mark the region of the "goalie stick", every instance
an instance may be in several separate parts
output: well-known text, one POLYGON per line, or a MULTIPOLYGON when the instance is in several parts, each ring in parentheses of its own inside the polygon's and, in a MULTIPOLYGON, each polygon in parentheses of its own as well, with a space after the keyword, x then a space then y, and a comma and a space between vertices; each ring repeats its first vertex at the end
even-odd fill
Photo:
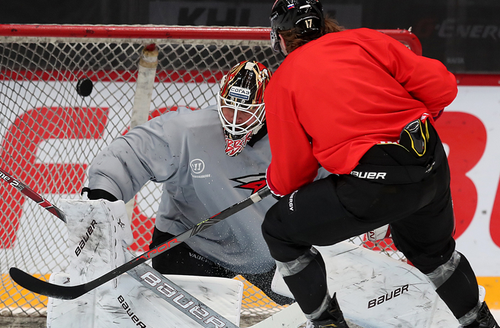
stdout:
POLYGON ((268 187, 265 187, 243 200, 229 207, 207 219, 197 224, 192 228, 142 254, 98 278, 87 283, 75 286, 64 286, 52 284, 36 278, 25 272, 15 267, 10 268, 9 273, 12 279, 21 286, 33 292, 50 297, 62 299, 74 299, 88 292, 113 279, 133 268, 155 257, 173 247, 183 242, 187 239, 251 205, 260 201, 271 193, 268 187))
POLYGON ((41 206, 66 223, 66 218, 64 212, 60 209, 45 199, 33 190, 24 184, 4 170, 0 167, 0 179, 5 181, 25 195, 33 200, 41 206))

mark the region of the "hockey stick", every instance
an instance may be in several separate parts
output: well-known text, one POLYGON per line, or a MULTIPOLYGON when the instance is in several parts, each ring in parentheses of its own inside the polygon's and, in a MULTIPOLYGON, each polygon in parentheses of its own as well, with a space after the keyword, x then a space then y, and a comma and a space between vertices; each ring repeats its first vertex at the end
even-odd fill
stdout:
POLYGON ((247 198, 229 207, 207 219, 199 223, 192 228, 142 254, 98 278, 87 283, 75 286, 62 286, 49 283, 36 278, 25 272, 15 267, 10 268, 9 273, 13 280, 22 287, 36 293, 50 297, 62 299, 74 299, 117 277, 123 273, 155 257, 173 247, 183 242, 187 239, 251 205, 260 201, 271 193, 269 189, 266 185, 264 188, 247 198))
POLYGON ((66 218, 64 212, 54 205, 45 199, 40 195, 17 179, 1 168, 0 169, 0 179, 5 181, 25 195, 33 200, 41 206, 66 223, 66 218))

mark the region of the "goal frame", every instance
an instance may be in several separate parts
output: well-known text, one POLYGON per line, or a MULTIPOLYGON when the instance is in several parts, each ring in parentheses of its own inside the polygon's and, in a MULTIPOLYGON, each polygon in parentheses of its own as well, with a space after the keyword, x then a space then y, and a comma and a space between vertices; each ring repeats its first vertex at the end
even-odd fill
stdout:
MULTIPOLYGON (((154 43, 154 40, 163 40, 167 39, 174 40, 219 40, 234 41, 228 44, 239 44, 241 40, 270 42, 270 28, 258 27, 219 27, 195 26, 125 25, 48 25, 0 24, 0 35, 14 41, 27 38, 35 38, 39 41, 55 42, 61 38, 84 38, 90 41, 95 40, 118 39, 139 40, 154 43)), ((422 46, 416 35, 405 29, 378 29, 383 33, 396 38, 408 47, 418 55, 422 55, 422 46)))
MULTIPOLYGON (((0 24, 0 43, 44 43, 51 44, 76 42, 80 43, 109 43, 118 42, 140 44, 145 47, 149 45, 165 43, 165 42, 182 44, 186 43, 217 45, 261 47, 270 47, 270 28, 258 27, 223 27, 189 26, 131 25, 71 25, 9 24, 0 24)), ((51 81, 61 79, 74 82, 76 74, 65 72, 55 77, 49 73, 41 71, 34 72, 18 72, 0 67, 0 84, 6 80, 21 81, 25 79, 42 80, 47 78, 51 81)), ((391 30, 385 29, 379 31, 395 38, 419 55, 423 54, 420 42, 416 36, 408 30, 399 29, 391 30)), ((246 287, 245 292, 249 294, 249 298, 259 291, 254 290, 255 286, 251 285, 244 281, 246 287)), ((120 78, 106 72, 98 72, 114 82, 114 80, 121 82, 120 78)), ((26 293, 13 286, 14 297, 25 297, 26 293)), ((217 83, 217 77, 223 76, 220 74, 203 82, 217 83)), ((139 83, 134 75, 129 81, 135 83, 139 83)), ((33 312, 22 309, 22 313, 32 315, 33 312)), ((162 76, 166 81, 173 82, 173 78, 162 76)), ((45 303, 46 299, 35 297, 41 303, 45 303)), ((34 312, 43 315, 43 311, 38 309, 34 312)), ((52 202, 52 195, 44 196, 52 202)), ((159 76, 152 78, 158 83, 159 76)), ((135 211, 133 203, 130 211, 135 211)), ((379 245, 370 245, 372 249, 379 245)), ((147 110, 148 106, 141 106, 147 110)), ((0 141, 4 137, 0 134, 0 141)), ((130 74, 135 75, 137 71, 130 74)), ((269 306, 265 303, 263 307, 269 306)), ((130 126, 134 125, 130 121, 130 126)), ((5 201, 0 198, 0 202, 5 201)), ((153 67, 153 76, 155 72, 153 67)))

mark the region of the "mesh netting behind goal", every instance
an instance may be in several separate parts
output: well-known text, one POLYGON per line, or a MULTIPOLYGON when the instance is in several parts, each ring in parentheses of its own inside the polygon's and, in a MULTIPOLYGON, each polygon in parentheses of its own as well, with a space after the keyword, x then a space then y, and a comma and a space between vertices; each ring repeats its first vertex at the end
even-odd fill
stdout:
MULTIPOLYGON (((264 28, 218 28, 196 27, 122 26, 76 26, 0 25, 0 166, 56 205, 61 198, 80 198, 79 192, 86 183, 86 171, 90 162, 103 147, 135 125, 179 106, 202 108, 214 103, 220 79, 236 62, 249 59, 260 61, 274 72, 283 58, 273 52, 269 45, 269 30, 264 28), (93 82, 91 96, 83 97, 77 93, 77 83, 87 79, 93 82)), ((17 267, 39 277, 47 279, 52 272, 64 271, 68 264, 66 257, 66 236, 64 224, 5 182, 0 187, 0 315, 45 315, 47 298, 27 291, 13 283, 8 274, 9 267, 17 267)), ((155 183, 148 183, 129 205, 135 241, 130 250, 142 252, 148 249, 161 190, 155 183)), ((243 314, 269 314, 280 309, 254 286, 245 281, 243 314)), ((415 52, 421 52, 420 44, 413 34, 400 30, 386 30, 385 32, 404 43, 415 52)), ((389 239, 380 244, 366 243, 361 235, 351 242, 385 252, 394 257, 401 258, 389 239)), ((80 87, 83 94, 88 85, 80 87)))

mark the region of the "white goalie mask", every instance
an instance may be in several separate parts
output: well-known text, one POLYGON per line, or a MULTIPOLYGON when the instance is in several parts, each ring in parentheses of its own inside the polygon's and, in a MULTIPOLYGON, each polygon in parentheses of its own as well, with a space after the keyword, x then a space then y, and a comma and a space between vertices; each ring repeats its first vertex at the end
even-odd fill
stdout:
POLYGON ((270 80, 271 74, 267 68, 260 63, 253 61, 244 61, 232 67, 228 74, 223 77, 217 99, 219 117, 223 127, 226 140, 226 154, 230 156, 234 156, 240 153, 250 139, 265 123, 265 115, 264 92, 265 88, 270 80))

